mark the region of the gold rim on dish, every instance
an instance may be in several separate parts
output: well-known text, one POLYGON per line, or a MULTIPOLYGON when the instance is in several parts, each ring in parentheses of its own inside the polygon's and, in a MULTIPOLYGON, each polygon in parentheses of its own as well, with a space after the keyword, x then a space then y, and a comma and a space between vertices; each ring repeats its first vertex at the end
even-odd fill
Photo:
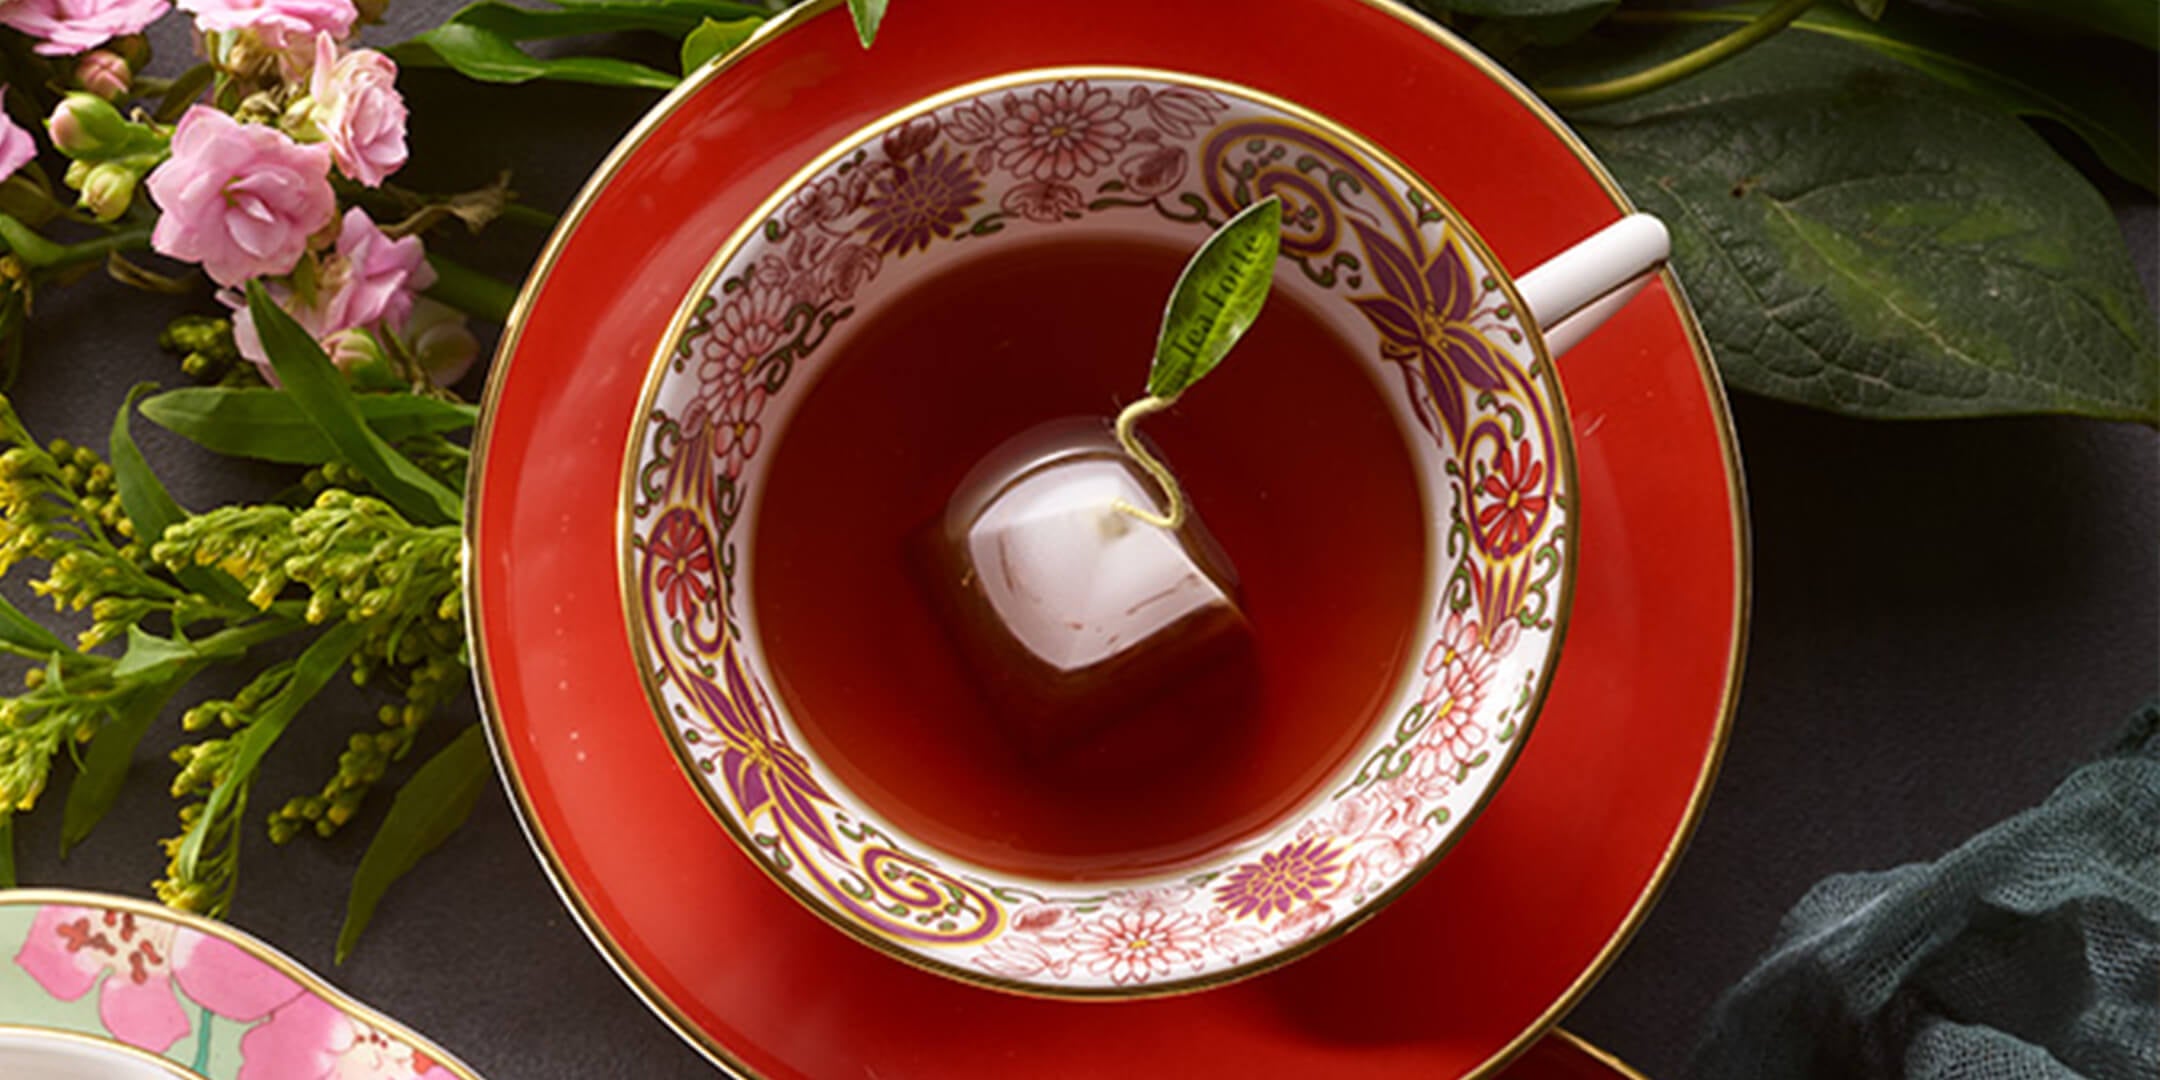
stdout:
MULTIPOLYGON (((60 888, 20 888, 0 891, 0 907, 64 906, 130 913, 138 917, 170 923, 227 943, 267 965, 352 1020, 392 1034, 428 1055, 431 1061, 461 1080, 483 1080, 455 1057, 407 1025, 347 995, 307 968, 270 946, 235 927, 194 914, 171 909, 157 903, 126 896, 60 888)), ((199 1074, 174 1066, 182 1077, 195 1077, 199 1074)), ((173 1065, 168 1059, 152 1055, 158 1062, 173 1065)), ((90 1041, 109 1042, 88 1034, 90 1041)))
MULTIPOLYGON (((882 133, 946 106, 1014 87, 1074 78, 1164 83, 1201 89, 1276 111, 1368 159, 1365 163, 1392 174, 1440 215, 1443 226, 1474 252, 1514 310, 1528 312, 1510 272, 1451 203, 1407 165, 1341 122, 1272 94, 1221 79, 1151 68, 1115 65, 1079 65, 1012 71, 951 88, 888 113, 836 141, 778 186, 714 252, 679 305, 650 360, 623 454, 615 518, 617 593, 642 692, 674 758, 705 807, 754 865, 798 903, 825 922, 889 958, 964 983, 1015 995, 1060 1001, 1126 1001, 1173 997, 1232 984, 1279 968, 1341 938, 1396 901, 1435 868, 1481 815, 1519 759, 1547 699, 1569 629, 1579 557, 1575 530, 1567 531, 1551 637, 1519 728, 1477 795, 1439 845, 1387 890, 1354 907, 1331 927, 1302 941, 1207 975, 1134 986, 1100 985, 1063 988, 974 971, 907 949, 836 913, 797 881, 773 868, 707 782, 673 726, 644 630, 632 529, 638 475, 654 407, 678 343, 685 337, 700 305, 735 255, 807 182, 882 133)), ((1565 395, 1541 329, 1527 317, 1522 322, 1532 359, 1525 372, 1547 395, 1555 447, 1556 489, 1579 502, 1577 458, 1565 395)), ((1333 779, 1269 830, 1277 833, 1327 800, 1333 779)), ((1413 653, 1403 679, 1414 678, 1418 661, 1413 653)), ((1571 511, 1556 528, 1569 530, 1576 518, 1571 511)), ((1338 774, 1355 773, 1358 754, 1338 774)), ((1110 887, 1130 887, 1137 882, 1109 882, 1110 887)), ((897 838, 906 834, 881 822, 897 838)))
MULTIPOLYGON (((1635 903, 1576 980, 1518 1036, 1466 1075, 1472 1079, 1492 1076, 1554 1026, 1607 971, 1656 903, 1700 820, 1730 738, 1748 633, 1752 555, 1739 451, 1723 389, 1694 311, 1668 268, 1659 277, 1684 328, 1725 458, 1734 561, 1734 607, 1725 683, 1711 742, 1683 816, 1635 903)), ((487 449, 493 416, 530 310, 576 227, 628 158, 690 97, 772 39, 842 5, 843 0, 810 0, 763 23, 748 40, 683 80, 633 126, 590 176, 550 236, 517 296, 491 365, 475 433, 462 536, 465 596, 478 597, 481 565, 475 555, 487 449)), ((615 942, 567 873, 553 843, 536 825, 537 811, 512 759, 489 672, 488 647, 475 602, 464 604, 477 697, 498 770, 518 809, 518 820, 551 883, 593 945, 657 1016, 715 1065, 743 1076, 756 1074, 732 1052, 698 1027, 615 942)), ((1449 31, 1395 0, 1354 0, 1412 28, 1499 84, 1569 149, 1624 214, 1635 209, 1614 178, 1554 112, 1509 73, 1449 31)))

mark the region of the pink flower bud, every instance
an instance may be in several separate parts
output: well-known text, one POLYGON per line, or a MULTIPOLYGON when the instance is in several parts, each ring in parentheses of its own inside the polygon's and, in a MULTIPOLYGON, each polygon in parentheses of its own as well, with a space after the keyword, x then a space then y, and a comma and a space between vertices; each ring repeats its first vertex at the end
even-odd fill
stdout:
POLYGON ((87 92, 108 100, 118 97, 131 87, 132 72, 126 61, 116 53, 101 49, 85 54, 77 63, 74 75, 77 85, 87 92))
MULTIPOLYGON (((35 144, 29 132, 17 125, 7 117, 4 108, 0 108, 0 179, 9 176, 33 160, 36 154, 35 144)), ((7 87, 0 85, 0 105, 4 105, 7 87)))
POLYGON ((462 378, 479 356, 479 344, 467 325, 462 313, 446 305, 423 297, 416 300, 407 329, 411 350, 421 368, 436 386, 450 386, 462 378))

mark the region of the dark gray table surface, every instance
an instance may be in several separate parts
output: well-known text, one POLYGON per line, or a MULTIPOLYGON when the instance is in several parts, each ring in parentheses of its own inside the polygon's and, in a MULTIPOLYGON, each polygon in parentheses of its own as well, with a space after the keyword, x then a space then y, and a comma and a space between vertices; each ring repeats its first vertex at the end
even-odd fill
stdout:
MULTIPOLYGON (((1737 724, 1709 810, 1658 907, 1628 949, 1566 1023, 1656 1076, 1676 1076, 1705 1009, 1769 942, 1784 911, 1820 876, 1934 857, 1982 827, 2037 801, 2160 683, 2160 440, 2146 428, 2051 418, 1878 425, 1745 398, 1733 402, 1750 492, 1756 550, 1752 638, 1737 724)), ((357 955, 340 968, 330 964, 344 892, 381 802, 340 839, 273 848, 252 828, 233 921, 439 1041, 490 1078, 699 1077, 711 1069, 654 1018, 590 947, 542 874, 501 791, 491 789, 466 827, 390 895, 357 955)), ((484 88, 435 72, 407 72, 416 155, 403 180, 423 190, 475 186, 506 166, 536 206, 561 207, 650 96, 562 87, 484 88)), ((89 286, 41 295, 24 373, 12 396, 35 431, 99 446, 125 388, 138 380, 185 381, 152 343, 167 318, 201 304, 89 286)), ((163 865, 154 840, 175 830, 164 753, 178 738, 170 724, 146 741, 128 789, 106 823, 64 863, 57 858, 57 808, 20 820, 22 881, 145 895, 163 865)), ((264 801, 318 786, 365 707, 351 693, 325 698, 281 745, 260 786, 264 801)), ((194 507, 275 490, 282 475, 217 459, 141 423, 140 436, 181 502, 194 507)), ((2152 290, 2156 219, 2151 201, 2117 193, 2118 212, 2152 290)), ((512 240, 459 251, 512 274, 542 238, 512 240)), ((441 16, 448 0, 400 0, 391 30, 441 16)), ((472 711, 439 722, 438 740, 472 711)))

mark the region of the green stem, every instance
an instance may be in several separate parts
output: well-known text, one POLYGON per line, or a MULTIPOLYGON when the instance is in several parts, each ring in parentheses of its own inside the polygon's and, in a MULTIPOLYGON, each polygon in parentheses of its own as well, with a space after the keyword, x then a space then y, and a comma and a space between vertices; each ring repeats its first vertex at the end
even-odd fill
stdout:
POLYGON ((1161 528, 1173 530, 1180 528, 1187 517, 1187 507, 1180 487, 1166 465, 1149 453, 1139 441, 1134 429, 1140 419, 1167 408, 1174 403, 1175 398, 1150 395, 1135 401, 1122 410, 1115 422, 1115 436, 1125 452, 1153 478, 1161 489, 1167 505, 1167 513, 1158 513, 1132 504, 1121 498, 1111 504, 1114 510, 1161 528))
POLYGON ((25 224, 10 215, 0 214, 0 242, 31 268, 41 270, 61 268, 105 257, 111 253, 146 249, 150 244, 151 229, 147 227, 125 229, 75 244, 57 244, 41 236, 25 224))
POLYGON ((517 289, 513 286, 440 256, 430 255, 427 260, 437 273, 437 281, 425 291, 432 298, 499 325, 506 324, 517 297, 517 289))
POLYGON ((199 1075, 208 1075, 211 1053, 211 1035, 213 1014, 207 1006, 202 1006, 201 1010, 196 1050, 191 1069, 199 1075))
POLYGON ((504 206, 500 215, 501 220, 508 222, 516 222, 542 230, 551 230, 556 227, 560 220, 558 215, 524 204, 513 202, 504 206))
POLYGON ((1738 29, 1706 45, 1636 73, 1597 83, 1564 87, 1536 87, 1537 93, 1556 109, 1575 109, 1612 103, 1647 93, 1720 63, 1774 35, 1813 6, 1816 0, 1783 0, 1738 29))

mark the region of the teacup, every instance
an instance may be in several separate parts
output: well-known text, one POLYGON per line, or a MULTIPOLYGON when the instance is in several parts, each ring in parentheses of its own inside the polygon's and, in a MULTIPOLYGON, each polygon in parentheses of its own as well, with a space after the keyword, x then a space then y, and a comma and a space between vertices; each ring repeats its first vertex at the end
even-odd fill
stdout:
POLYGON ((1156 70, 1091 68, 1020 72, 955 89, 890 115, 842 141, 783 186, 717 252, 653 363, 625 463, 619 551, 631 635, 656 715, 701 796, 751 859, 819 916, 885 954, 953 977, 1007 991, 1070 998, 1146 997, 1226 983, 1289 961, 1340 935, 1399 895, 1440 858, 1490 798, 1529 733, 1555 665, 1572 593, 1575 476, 1569 428, 1552 361, 1640 290, 1668 253, 1664 227, 1641 214, 1621 221, 1522 276, 1513 278, 1439 194, 1358 135, 1286 100, 1198 76, 1156 70), (1239 208, 1272 194, 1286 204, 1275 297, 1320 314, 1386 388, 1425 506, 1428 560, 1419 589, 1424 619, 1379 715, 1340 769, 1290 813, 1175 869, 1086 881, 1041 879, 977 866, 895 826, 833 775, 777 695, 754 604, 743 601, 767 464, 797 405, 850 330, 927 278, 1016 237, 1166 236, 1190 250, 1239 208), (718 381, 749 377, 758 393, 732 396, 718 381), (798 242, 812 219, 827 243, 798 242))

